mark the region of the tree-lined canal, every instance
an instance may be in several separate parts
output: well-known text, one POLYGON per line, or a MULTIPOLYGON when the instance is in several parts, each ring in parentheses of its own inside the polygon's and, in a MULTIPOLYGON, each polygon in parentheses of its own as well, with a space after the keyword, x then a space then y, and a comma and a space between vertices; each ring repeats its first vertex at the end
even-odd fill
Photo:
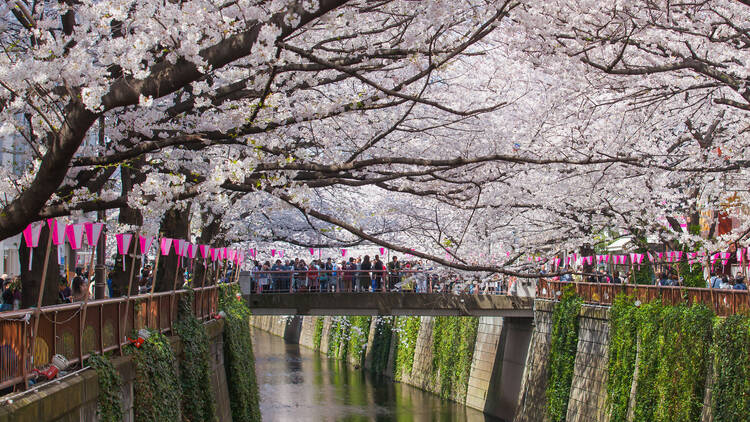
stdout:
POLYGON ((448 421, 484 422, 499 420, 473 409, 442 399, 435 395, 404 384, 394 382, 387 378, 374 375, 295 344, 288 343, 276 336, 253 328, 253 345, 256 361, 256 371, 260 393, 260 408, 264 420, 283 421, 403 421, 407 422, 448 421))

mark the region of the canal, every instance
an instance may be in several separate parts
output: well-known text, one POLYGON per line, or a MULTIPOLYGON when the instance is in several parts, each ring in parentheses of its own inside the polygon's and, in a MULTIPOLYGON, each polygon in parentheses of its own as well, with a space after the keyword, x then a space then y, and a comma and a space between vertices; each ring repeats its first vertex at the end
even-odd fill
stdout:
POLYGON ((260 394, 260 407, 263 419, 267 421, 397 421, 401 422, 454 421, 478 422, 499 421, 478 411, 453 402, 441 399, 437 396, 407 385, 351 367, 342 362, 330 359, 319 353, 295 344, 288 343, 278 337, 257 329, 253 329, 253 346, 256 362, 256 372, 260 394))

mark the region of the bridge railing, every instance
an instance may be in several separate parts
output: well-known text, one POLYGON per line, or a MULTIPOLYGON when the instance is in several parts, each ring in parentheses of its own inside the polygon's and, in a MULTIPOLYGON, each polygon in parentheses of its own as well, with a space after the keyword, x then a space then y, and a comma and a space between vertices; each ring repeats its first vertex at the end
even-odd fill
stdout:
POLYGON ((537 285, 536 297, 541 298, 556 299, 567 285, 573 286, 576 292, 586 303, 598 305, 611 305, 618 294, 624 294, 633 297, 643 303, 647 303, 657 300, 669 305, 701 303, 713 310, 718 316, 725 316, 750 311, 750 292, 741 290, 717 289, 671 286, 621 284, 574 282, 564 282, 540 279, 537 285))
MULTIPOLYGON (((285 270, 281 271, 252 271, 251 276, 252 291, 258 293, 295 293, 318 292, 341 292, 346 293, 365 292, 376 293, 396 290, 419 293, 435 293, 441 289, 446 290, 450 288, 450 281, 456 281, 461 288, 469 289, 471 284, 460 280, 449 280, 442 278, 433 270, 401 270, 397 271, 379 270, 285 270)), ((498 281, 490 283, 484 291, 491 293, 500 293, 502 284, 498 281)), ((472 287, 472 293, 480 293, 476 285, 472 287)))
MULTIPOLYGON (((185 290, 132 296, 42 307, 37 315, 34 308, 0 313, 0 391, 10 388, 24 388, 34 368, 41 368, 50 363, 54 355, 59 354, 65 357, 71 365, 80 364, 93 353, 115 352, 122 355, 122 348, 129 343, 127 335, 142 328, 151 328, 164 333, 170 332, 176 317, 179 298, 189 292, 185 290), (35 314, 39 318, 38 329, 34 334, 35 314)), ((196 318, 206 319, 218 313, 218 285, 193 289, 193 308, 196 318)))

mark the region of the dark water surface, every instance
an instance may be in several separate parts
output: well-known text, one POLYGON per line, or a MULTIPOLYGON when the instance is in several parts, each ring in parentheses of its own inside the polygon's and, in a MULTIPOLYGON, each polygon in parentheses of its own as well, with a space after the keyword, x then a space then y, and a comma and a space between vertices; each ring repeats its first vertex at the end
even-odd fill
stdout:
POLYGON ((263 421, 397 421, 401 422, 454 421, 481 422, 498 420, 473 409, 442 399, 437 396, 407 385, 393 382, 387 378, 376 376, 365 371, 355 369, 339 361, 330 359, 319 353, 295 344, 286 343, 283 339, 253 328, 253 343, 256 361, 256 373, 259 386, 263 421))

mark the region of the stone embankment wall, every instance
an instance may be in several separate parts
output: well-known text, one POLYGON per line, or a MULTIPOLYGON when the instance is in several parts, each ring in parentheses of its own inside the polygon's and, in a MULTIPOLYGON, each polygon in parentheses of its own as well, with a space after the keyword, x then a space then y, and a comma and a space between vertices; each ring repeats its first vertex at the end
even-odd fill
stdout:
POLYGON ((342 359, 352 364, 456 401, 509 421, 513 420, 532 331, 532 320, 527 318, 475 317, 378 317, 252 316, 251 325, 334 358, 342 359), (439 369, 446 366, 452 368, 456 366, 463 368, 464 376, 449 375, 439 369))
POLYGON ((536 299, 533 318, 483 317, 293 317, 256 317, 252 323, 293 339, 296 333, 300 344, 373 371, 478 409, 507 421, 530 422, 561 420, 568 422, 623 422, 637 420, 737 420, 750 421, 750 401, 745 398, 750 392, 746 382, 750 377, 750 361, 736 358, 746 354, 750 333, 750 317, 739 315, 719 319, 705 306, 670 306, 657 303, 642 304, 634 299, 618 298, 613 308, 582 305, 572 292, 563 293, 559 302, 536 299), (366 326, 368 335, 347 335, 356 326, 357 334, 366 326), (364 355, 356 352, 365 347, 364 355))
MULTIPOLYGON (((88 422, 97 421, 97 403, 99 395, 99 384, 96 371, 89 369, 40 386, 10 403, 0 406, 0 422, 88 422)), ((209 340, 209 368, 210 378, 213 389, 217 415, 220 421, 232 421, 224 364, 223 321, 214 320, 205 324, 209 340)), ((123 385, 120 393, 122 408, 124 412, 123 422, 133 421, 133 408, 135 368, 131 356, 112 358, 114 367, 122 377, 123 385)), ((177 336, 169 338, 177 360, 182 358, 182 344, 177 336)))

